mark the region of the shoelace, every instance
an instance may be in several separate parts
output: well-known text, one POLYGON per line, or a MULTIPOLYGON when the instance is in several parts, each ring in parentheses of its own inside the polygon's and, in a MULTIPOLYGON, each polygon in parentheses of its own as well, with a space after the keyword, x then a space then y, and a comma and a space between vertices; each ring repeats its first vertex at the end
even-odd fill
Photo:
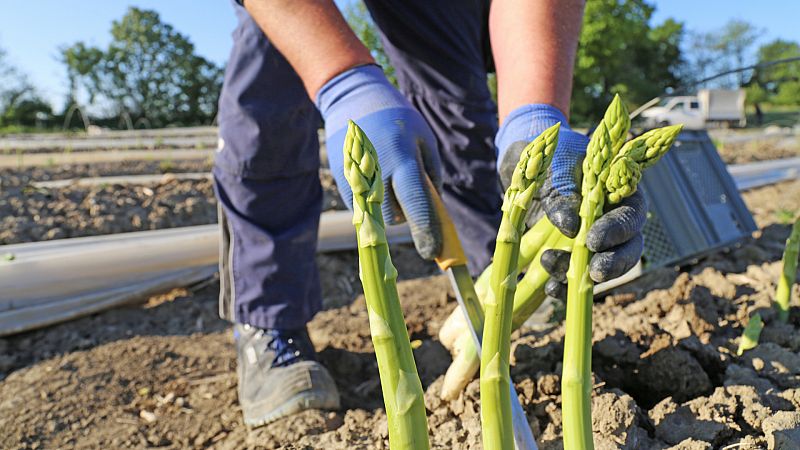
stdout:
POLYGON ((313 347, 303 331, 295 332, 290 332, 278 330, 262 330, 263 334, 271 338, 267 343, 267 348, 275 352, 276 356, 272 363, 272 367, 285 367, 300 361, 308 360, 315 361, 315 353, 313 347))

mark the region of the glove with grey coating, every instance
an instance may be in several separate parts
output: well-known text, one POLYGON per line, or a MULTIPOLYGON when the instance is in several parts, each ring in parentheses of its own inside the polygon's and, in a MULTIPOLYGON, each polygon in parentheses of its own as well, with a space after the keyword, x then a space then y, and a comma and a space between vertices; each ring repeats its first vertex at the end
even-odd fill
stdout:
MULTIPOLYGON (((564 114, 552 105, 532 104, 519 107, 510 113, 499 130, 495 142, 498 153, 498 170, 504 189, 510 183, 511 175, 521 152, 527 144, 543 131, 556 123, 561 122, 558 145, 546 180, 538 195, 538 207, 563 234, 569 237, 576 237, 580 226, 579 210, 581 199, 580 190, 582 161, 589 141, 588 137, 571 129, 564 114)), ((594 253, 589 266, 591 278, 596 282, 602 282, 618 277, 632 268, 639 260, 643 251, 643 237, 641 233, 647 215, 647 203, 641 193, 637 192, 616 205, 608 205, 605 214, 594 223, 587 236, 587 247, 594 253)), ((545 288, 547 294, 559 298, 566 298, 566 273, 569 263, 569 251, 549 250, 542 255, 542 266, 552 275, 545 288)))
POLYGON ((328 81, 318 93, 316 103, 325 122, 326 143, 329 163, 339 191, 347 207, 352 210, 352 192, 344 176, 343 147, 348 120, 353 120, 365 133, 377 151, 385 189, 385 197, 382 204, 382 213, 387 224, 395 224, 407 221, 418 253, 425 259, 432 259, 439 255, 442 245, 441 225, 434 206, 426 176, 438 187, 441 182, 441 166, 435 136, 425 120, 403 95, 391 85, 378 65, 366 65, 350 69, 328 81))

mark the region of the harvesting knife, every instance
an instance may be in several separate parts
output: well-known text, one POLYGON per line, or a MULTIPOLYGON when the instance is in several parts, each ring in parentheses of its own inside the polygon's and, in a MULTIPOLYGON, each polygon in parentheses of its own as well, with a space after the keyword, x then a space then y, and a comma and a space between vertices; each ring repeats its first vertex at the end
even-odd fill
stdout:
MULTIPOLYGON (((442 235, 443 241, 441 253, 435 260, 440 269, 447 274, 452 286, 460 308, 465 316, 467 325, 472 335, 478 356, 480 355, 484 321, 483 310, 475 290, 473 280, 467 268, 467 261, 454 226, 433 184, 428 180, 433 202, 442 225, 442 235)), ((526 416, 523 410, 512 382, 510 388, 513 428, 516 450, 538 450, 538 448, 526 416)))

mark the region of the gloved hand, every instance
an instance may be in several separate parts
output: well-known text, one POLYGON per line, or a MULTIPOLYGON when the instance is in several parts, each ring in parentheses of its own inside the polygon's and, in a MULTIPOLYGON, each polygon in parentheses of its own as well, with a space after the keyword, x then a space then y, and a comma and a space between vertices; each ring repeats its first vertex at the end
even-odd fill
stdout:
MULTIPOLYGON (((561 122, 559 140, 548 177, 538 195, 539 205, 552 223, 567 237, 576 236, 580 226, 579 208, 581 199, 580 190, 582 161, 589 141, 588 137, 571 130, 563 113, 551 105, 533 104, 523 106, 511 112, 498 132, 495 142, 498 152, 498 171, 504 188, 508 185, 515 165, 523 148, 540 133, 557 122, 561 122)), ((647 207, 645 198, 638 192, 616 205, 607 205, 606 213, 592 226, 587 236, 587 247, 594 253, 589 266, 591 278, 596 282, 602 282, 618 277, 632 268, 639 260, 643 251, 643 237, 641 232, 646 219, 647 207)), ((566 298, 566 274, 569 264, 569 252, 558 250, 548 250, 541 258, 542 266, 552 275, 545 288, 547 295, 566 298)))
POLYGON ((441 183, 441 166, 436 141, 432 131, 418 111, 414 109, 407 99, 390 84, 378 65, 366 65, 350 69, 328 81, 318 93, 316 103, 325 122, 326 144, 329 163, 339 191, 348 208, 352 210, 352 192, 344 176, 342 149, 349 119, 357 123, 367 135, 377 151, 385 189, 385 197, 381 207, 386 224, 395 224, 408 221, 417 251, 424 259, 432 259, 439 255, 442 246, 441 225, 434 208, 426 179, 426 174, 437 188, 441 183))

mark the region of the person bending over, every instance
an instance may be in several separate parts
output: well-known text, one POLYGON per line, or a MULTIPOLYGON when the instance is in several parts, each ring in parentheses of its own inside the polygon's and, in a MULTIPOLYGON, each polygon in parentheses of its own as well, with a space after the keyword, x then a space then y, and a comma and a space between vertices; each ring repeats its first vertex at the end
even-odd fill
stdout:
MULTIPOLYGON (((351 208, 352 196, 343 173, 342 147, 348 119, 354 120, 372 140, 378 153, 386 190, 382 211, 388 224, 408 222, 417 252, 425 259, 433 259, 441 249, 441 233, 425 177, 430 177, 452 217, 469 258, 469 269, 475 276, 489 264, 500 219, 503 180, 507 181, 523 147, 549 126, 561 121, 559 142, 547 183, 540 194, 539 207, 565 235, 578 233, 579 173, 588 138, 570 129, 568 119, 573 69, 584 5, 581 0, 365 0, 377 28, 386 53, 395 70, 398 87, 394 87, 347 24, 332 0, 248 0, 233 3, 238 20, 219 105, 220 144, 213 169, 222 233, 220 315, 233 322, 238 356, 239 397, 246 425, 257 426, 309 408, 334 409, 340 407, 336 384, 317 358, 305 327, 323 303, 315 257, 322 200, 318 127, 324 121, 328 162, 344 202, 351 208), (498 102, 493 102, 487 84, 487 71, 497 73, 498 102)), ((595 254, 590 272, 597 283, 624 273, 638 261, 643 249, 641 230, 646 209, 642 195, 635 195, 595 224, 588 242, 595 254)), ((556 273, 546 289, 551 295, 564 296, 563 273, 556 273)))

